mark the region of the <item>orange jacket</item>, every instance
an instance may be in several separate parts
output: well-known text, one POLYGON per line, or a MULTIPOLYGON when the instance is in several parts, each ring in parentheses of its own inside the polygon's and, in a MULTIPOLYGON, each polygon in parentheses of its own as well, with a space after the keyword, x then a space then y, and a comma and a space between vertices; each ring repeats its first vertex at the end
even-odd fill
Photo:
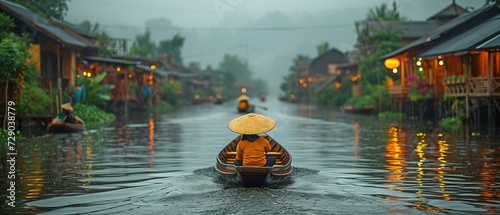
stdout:
POLYGON ((240 110, 246 110, 248 107, 248 101, 240 101, 237 108, 240 110))
POLYGON ((271 150, 270 143, 264 137, 260 137, 253 142, 250 142, 246 140, 240 140, 237 146, 236 150, 237 154, 236 155, 236 160, 242 160, 244 166, 265 166, 266 162, 266 157, 265 153, 271 150))

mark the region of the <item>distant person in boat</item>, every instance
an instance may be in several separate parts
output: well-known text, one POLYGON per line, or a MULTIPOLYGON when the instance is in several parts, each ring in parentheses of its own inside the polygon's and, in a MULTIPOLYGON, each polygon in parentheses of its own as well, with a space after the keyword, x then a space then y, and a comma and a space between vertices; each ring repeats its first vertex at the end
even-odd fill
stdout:
POLYGON ((273 129, 276 123, 272 118, 258 114, 250 113, 232 120, 228 125, 229 129, 236 133, 238 133, 242 135, 240 140, 237 145, 236 152, 236 158, 234 162, 235 166, 263 166, 272 167, 276 162, 276 158, 271 156, 266 158, 266 153, 271 150, 271 145, 267 139, 258 135, 264 133, 273 129))
POLYGON ((73 109, 70 103, 66 103, 62 105, 61 106, 62 110, 59 114, 58 117, 54 118, 52 121, 53 124, 60 123, 74 123, 76 122, 76 118, 73 112, 73 109))
POLYGON ((238 101, 238 105, 237 108, 239 112, 251 112, 254 107, 253 105, 250 105, 249 100, 250 99, 249 97, 245 95, 241 95, 237 100, 238 101))

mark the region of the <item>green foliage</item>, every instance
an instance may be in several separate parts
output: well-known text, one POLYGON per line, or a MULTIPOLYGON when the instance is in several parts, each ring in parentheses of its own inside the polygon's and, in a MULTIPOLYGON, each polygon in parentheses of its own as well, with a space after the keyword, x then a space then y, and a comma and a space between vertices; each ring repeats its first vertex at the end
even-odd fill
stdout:
POLYGON ((369 10, 369 12, 366 19, 368 21, 376 21, 380 22, 387 21, 400 21, 406 19, 402 17, 401 16, 397 10, 397 8, 396 1, 394 1, 392 6, 392 10, 388 9, 388 7, 386 3, 381 4, 379 7, 375 7, 369 10))
POLYGON ((397 112, 393 112, 383 111, 385 112, 381 112, 378 114, 378 118, 383 121, 400 121, 406 119, 406 115, 403 113, 397 112))
POLYGON ((159 55, 161 56, 164 54, 169 54, 174 61, 182 64, 183 60, 182 61, 181 50, 182 49, 185 39, 185 38, 178 34, 177 34, 171 39, 167 39, 160 41, 157 50, 159 55))
POLYGON ((224 73, 228 73, 235 77, 237 81, 242 80, 250 81, 252 79, 252 75, 247 62, 243 59, 236 55, 232 55, 226 54, 224 57, 223 61, 220 62, 217 70, 218 70, 224 73))
POLYGON ((108 58, 115 54, 116 54, 116 52, 114 48, 117 46, 116 41, 117 40, 112 39, 107 33, 103 32, 96 32, 95 35, 96 36, 95 43, 97 47, 98 45, 98 56, 102 57, 106 57, 108 58))
POLYGON ((337 107, 343 105, 351 96, 351 91, 352 83, 346 82, 341 88, 337 88, 332 85, 333 84, 328 85, 323 91, 315 96, 314 96, 313 100, 315 104, 322 105, 330 107, 337 107))
POLYGON ((354 96, 349 98, 344 104, 351 105, 357 108, 361 108, 367 106, 374 106, 375 103, 376 105, 376 100, 369 95, 366 95, 362 96, 354 96))
MULTIPOLYGON (((379 59, 382 56, 393 51, 397 50, 403 46, 400 40, 401 30, 384 30, 374 29, 371 35, 367 39, 367 47, 373 47, 373 50, 360 50, 361 52, 360 56, 358 57, 358 61, 360 61, 360 69, 362 76, 360 82, 364 84, 380 84, 380 81, 385 79, 386 76, 394 76, 394 74, 385 67, 379 59)), ((395 77, 391 77, 396 80, 399 76, 395 77)))
POLYGON ((101 83, 105 78, 107 74, 106 72, 103 72, 98 75, 93 77, 88 78, 83 76, 77 77, 76 82, 76 86, 85 86, 86 92, 86 98, 85 103, 95 105, 99 105, 106 101, 110 101, 111 97, 110 91, 115 88, 115 85, 105 85, 101 83))
POLYGON ((0 43, 0 59, 0 80, 10 80, 12 81, 15 76, 16 71, 21 67, 26 65, 25 60, 29 55, 28 48, 28 44, 16 37, 12 36, 7 36, 5 39, 4 37, 0 43))
POLYGON ((327 52, 329 49, 330 51, 330 47, 328 42, 324 42, 320 44, 315 48, 317 48, 318 56, 323 54, 327 52))
POLYGON ((452 130, 452 131, 461 129, 462 127, 462 122, 459 118, 455 117, 449 117, 441 120, 439 124, 445 129, 448 130, 452 130))
POLYGON ((424 77, 423 72, 418 72, 418 76, 412 76, 408 77, 406 87, 408 91, 410 100, 413 101, 419 101, 423 100, 432 99, 434 96, 433 90, 431 84, 424 80, 424 77))
POLYGON ((7 15, 4 13, 0 13, 0 40, 10 35, 12 33, 10 32, 15 26, 15 25, 13 21, 13 18, 8 15, 7 15))
POLYGON ((290 67, 289 72, 291 72, 287 75, 283 76, 283 82, 280 86, 280 89, 284 92, 286 97, 287 97, 292 94, 294 94, 294 90, 295 86, 297 83, 296 76, 298 71, 296 67, 296 64, 302 61, 308 61, 310 60, 309 56, 300 54, 296 56, 297 57, 293 60, 293 64, 290 67))
POLYGON ((162 84, 162 90, 163 92, 162 99, 166 101, 166 102, 175 106, 181 105, 182 95, 182 86, 181 82, 175 81, 164 81, 162 84))
POLYGON ((53 17, 62 20, 66 14, 68 10, 67 0, 42 0, 44 1, 38 0, 14 0, 12 1, 16 3, 24 6, 41 16, 45 18, 53 17))
MULTIPOLYGON (((8 146, 8 142, 5 140, 8 140, 9 137, 12 137, 12 135, 8 135, 10 131, 6 129, 0 128, 0 140, 2 140, 2 142, 1 153, 3 154, 7 153, 8 146)), ((11 131, 15 133, 16 142, 20 142, 26 139, 19 130, 15 131, 11 131)))
POLYGON ((174 109, 174 107, 170 104, 169 103, 164 101, 160 101, 160 104, 156 106, 152 106, 148 105, 147 108, 147 112, 150 113, 161 112, 170 111, 174 109))
POLYGON ((87 123, 108 123, 114 121, 116 118, 116 116, 110 113, 108 113, 97 107, 93 105, 85 104, 81 103, 77 103, 73 105, 75 115, 80 117, 81 118, 87 123))
POLYGON ((17 102, 17 109, 20 115, 46 115, 50 109, 50 98, 48 90, 40 88, 36 83, 27 83, 27 87, 23 92, 19 102, 17 102))
POLYGON ((156 55, 156 46, 152 40, 151 39, 151 33, 148 28, 146 31, 144 35, 137 35, 136 37, 136 41, 132 44, 132 48, 130 50, 130 55, 137 55, 143 57, 155 57, 156 55))

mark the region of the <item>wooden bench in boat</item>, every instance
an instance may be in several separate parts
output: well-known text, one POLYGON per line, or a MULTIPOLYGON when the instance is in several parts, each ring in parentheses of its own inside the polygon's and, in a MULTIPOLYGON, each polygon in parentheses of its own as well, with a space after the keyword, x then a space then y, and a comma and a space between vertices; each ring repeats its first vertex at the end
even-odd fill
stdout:
MULTIPOLYGON (((276 164, 274 165, 280 165, 282 164, 281 157, 282 153, 280 152, 267 152, 266 155, 267 157, 272 156, 276 157, 276 164)), ((232 151, 230 151, 225 153, 226 155, 226 163, 229 164, 234 164, 234 161, 236 156, 236 152, 232 151)))

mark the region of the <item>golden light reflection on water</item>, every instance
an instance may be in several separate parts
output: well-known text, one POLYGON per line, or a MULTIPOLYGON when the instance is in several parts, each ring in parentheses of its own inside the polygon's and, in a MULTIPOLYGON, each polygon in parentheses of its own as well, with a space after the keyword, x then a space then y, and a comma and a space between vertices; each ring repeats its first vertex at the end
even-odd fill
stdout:
POLYGON ((355 157, 358 157, 359 155, 359 149, 360 137, 361 131, 362 131, 360 126, 358 122, 353 122, 352 125, 353 125, 354 137, 354 149, 355 147, 354 153, 353 153, 355 157))
POLYGON ((154 155, 155 151, 154 147, 155 135, 155 125, 154 118, 152 117, 150 117, 149 124, 149 147, 148 147, 150 151, 150 155, 151 157, 149 161, 149 167, 154 167, 154 155))
POLYGON ((388 165, 384 165, 385 168, 391 172, 385 176, 390 182, 389 183, 390 186, 387 186, 389 190, 401 192, 397 185, 401 185, 404 181, 406 177, 405 176, 405 153, 404 149, 400 145, 400 143, 406 141, 406 133, 396 126, 391 126, 388 131, 388 136, 389 134, 388 140, 386 146, 387 153, 385 154, 386 160, 388 165))
MULTIPOLYGON (((408 132, 393 124, 388 130, 388 137, 386 145, 386 162, 385 169, 391 171, 384 176, 389 181, 386 187, 389 190, 399 192, 408 192, 402 187, 413 177, 408 177, 408 171, 407 166, 411 164, 412 158, 408 156, 413 153, 406 151, 413 149, 405 144, 408 143, 408 132)), ((433 172, 426 172, 426 168, 424 166, 427 159, 426 147, 428 147, 426 140, 427 134, 423 132, 417 132, 418 143, 414 146, 413 151, 416 155, 417 162, 415 171, 416 173, 415 180, 417 185, 415 193, 419 195, 419 200, 413 202, 414 208, 425 211, 438 212, 442 210, 442 209, 430 207, 427 204, 427 199, 424 188, 425 186, 425 177, 433 172)), ((442 195, 445 200, 449 200, 449 194, 444 193, 446 185, 444 180, 446 172, 444 170, 446 167, 446 155, 448 148, 446 141, 440 139, 438 142, 439 148, 439 166, 437 170, 440 190, 443 191, 442 195)), ((394 196, 390 198, 397 200, 394 196)))
MULTIPOLYGON (((500 200, 500 193, 498 190, 499 177, 500 177, 498 173, 499 171, 500 158, 497 154, 495 155, 493 150, 487 149, 481 149, 481 163, 482 163, 480 171, 480 179, 482 183, 480 185, 483 189, 479 190, 480 195, 486 200, 500 200)), ((485 209, 489 211, 493 211, 497 209, 497 208, 490 207, 486 206, 481 206, 485 209)), ((499 149, 500 151, 500 148, 497 148, 497 153, 499 149)))
POLYGON ((39 152, 33 153, 28 159, 27 157, 25 161, 27 165, 25 171, 31 174, 26 175, 22 181, 24 190, 24 199, 35 199, 39 198, 44 186, 44 177, 42 169, 42 153, 38 151, 39 152))
POLYGON ((448 144, 445 140, 441 139, 437 141, 438 146, 439 156, 437 160, 440 162, 438 166, 437 171, 438 175, 437 178, 439 185, 440 190, 443 192, 441 194, 446 202, 450 200, 450 194, 446 193, 446 189, 445 177, 447 173, 445 170, 447 167, 447 154, 449 149, 448 144))

